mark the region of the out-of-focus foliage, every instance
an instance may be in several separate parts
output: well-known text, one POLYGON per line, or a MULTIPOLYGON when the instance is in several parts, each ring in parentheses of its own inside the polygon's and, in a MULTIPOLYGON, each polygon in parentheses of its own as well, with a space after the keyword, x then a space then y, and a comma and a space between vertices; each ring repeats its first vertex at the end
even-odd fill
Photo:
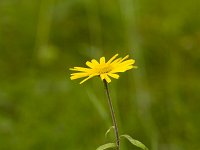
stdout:
MULTIPOLYGON (((121 55, 131 54, 139 68, 121 75, 120 80, 113 80, 110 85, 111 95, 114 102, 121 134, 126 133, 145 144, 150 150, 184 150, 199 149, 200 129, 199 109, 200 105, 200 44, 200 15, 199 11, 200 1, 196 0, 185 1, 177 0, 160 1, 156 0, 147 1, 143 0, 56 0, 0 0, 0 150, 92 150, 105 143, 104 132, 112 125, 102 83, 97 77, 80 86, 77 81, 69 81, 70 74, 69 67, 84 65, 85 61, 92 58, 99 58, 102 54, 108 58, 117 53, 121 55)), ((123 150, 132 149, 132 145, 122 141, 123 150)))

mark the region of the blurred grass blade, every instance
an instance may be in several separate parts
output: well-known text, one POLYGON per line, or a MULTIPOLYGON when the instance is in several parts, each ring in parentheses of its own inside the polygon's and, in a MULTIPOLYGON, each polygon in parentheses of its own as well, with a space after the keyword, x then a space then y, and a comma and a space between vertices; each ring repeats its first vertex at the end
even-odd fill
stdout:
POLYGON ((108 134, 113 128, 114 130, 114 126, 112 126, 106 131, 105 136, 106 139, 108 134))
POLYGON ((90 101, 91 101, 99 113, 102 118, 107 122, 108 119, 109 121, 108 117, 109 118, 105 109, 102 105, 97 97, 91 89, 87 88, 86 91, 90 101))
POLYGON ((122 135, 119 137, 123 137, 129 140, 129 142, 130 142, 134 145, 144 150, 148 150, 148 149, 144 144, 139 141, 132 138, 131 136, 127 135, 122 135))
POLYGON ((102 145, 95 150, 104 150, 110 148, 115 148, 116 146, 116 144, 114 143, 109 143, 102 145))

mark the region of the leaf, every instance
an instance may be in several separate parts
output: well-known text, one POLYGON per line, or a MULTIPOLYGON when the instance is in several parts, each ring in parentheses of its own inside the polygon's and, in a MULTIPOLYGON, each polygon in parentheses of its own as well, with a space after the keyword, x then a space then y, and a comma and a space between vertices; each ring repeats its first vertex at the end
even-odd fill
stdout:
POLYGON ((104 150, 110 148, 115 148, 116 146, 116 144, 114 143, 109 143, 102 145, 95 150, 104 150))
POLYGON ((112 126, 106 131, 105 136, 106 139, 107 137, 107 136, 110 131, 116 127, 112 126))
POLYGON ((144 144, 139 141, 132 138, 131 136, 127 135, 122 135, 119 137, 123 137, 129 140, 129 142, 130 142, 134 145, 144 150, 148 150, 148 149, 144 144))

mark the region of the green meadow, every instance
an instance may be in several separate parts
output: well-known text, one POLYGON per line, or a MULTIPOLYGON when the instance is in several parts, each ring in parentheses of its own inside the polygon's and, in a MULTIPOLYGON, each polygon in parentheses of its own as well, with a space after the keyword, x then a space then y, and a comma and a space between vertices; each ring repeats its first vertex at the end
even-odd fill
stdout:
MULTIPOLYGON (((99 146, 109 142, 115 142, 113 130, 105 137, 106 131, 111 127, 112 123, 103 83, 99 77, 94 77, 82 84, 78 84, 83 79, 70 80, 71 68, 77 66, 87 67, 85 62, 105 56, 107 60, 117 53, 122 57, 129 55, 130 59, 136 59, 135 65, 139 68, 130 70, 125 73, 119 73, 120 79, 114 79, 108 84, 115 111, 120 134, 127 134, 145 144, 151 150, 198 150, 200 146, 200 25, 200 15, 199 11, 200 1, 196 0, 184 1, 178 0, 159 1, 155 0, 39 0, 0 0, 0 150, 95 150, 99 146)), ((121 150, 140 150, 131 144, 127 140, 121 139, 121 150)))

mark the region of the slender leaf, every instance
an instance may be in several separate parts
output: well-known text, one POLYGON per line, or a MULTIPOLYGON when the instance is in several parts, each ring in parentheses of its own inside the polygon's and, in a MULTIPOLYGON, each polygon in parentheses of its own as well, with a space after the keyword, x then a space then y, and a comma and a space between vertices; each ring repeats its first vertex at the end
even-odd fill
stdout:
POLYGON ((119 137, 123 137, 129 140, 129 142, 138 147, 144 150, 148 150, 148 149, 144 144, 139 141, 132 138, 131 136, 127 135, 122 135, 119 137))
POLYGON ((112 126, 106 131, 105 136, 106 139, 107 137, 107 136, 110 131, 116 127, 112 126))
POLYGON ((104 150, 110 148, 115 148, 116 146, 116 144, 114 143, 109 143, 102 145, 95 150, 104 150))

